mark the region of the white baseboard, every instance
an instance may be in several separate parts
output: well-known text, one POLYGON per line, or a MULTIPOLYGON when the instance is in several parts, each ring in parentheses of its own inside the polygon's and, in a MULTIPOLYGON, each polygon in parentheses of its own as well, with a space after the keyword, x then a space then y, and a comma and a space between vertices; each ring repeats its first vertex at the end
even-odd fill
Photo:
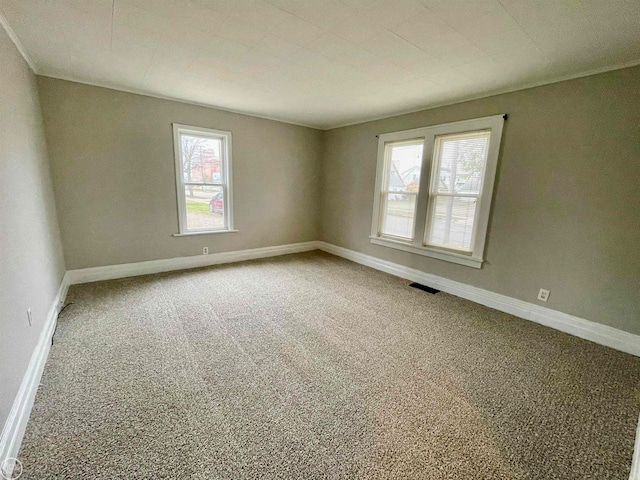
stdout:
POLYGON ((51 340, 55 330, 58 314, 65 299, 68 289, 68 276, 65 274, 53 303, 48 313, 37 344, 34 350, 15 399, 11 410, 0 435, 0 465, 5 459, 17 457, 34 402, 51 345, 51 340))
POLYGON ((179 270, 222 264, 310 251, 318 249, 318 241, 307 242, 260 248, 182 257, 132 263, 71 270, 67 271, 68 279, 70 285, 106 280, 179 270))
POLYGON ((632 463, 629 480, 640 480, 640 419, 639 417, 638 424, 636 433, 635 446, 632 461, 632 463))
POLYGON ((318 248, 324 251, 367 266, 382 271, 467 299, 472 301, 561 331, 606 346, 640 357, 640 336, 591 321, 482 289, 451 280, 351 250, 324 242, 318 242, 318 248))

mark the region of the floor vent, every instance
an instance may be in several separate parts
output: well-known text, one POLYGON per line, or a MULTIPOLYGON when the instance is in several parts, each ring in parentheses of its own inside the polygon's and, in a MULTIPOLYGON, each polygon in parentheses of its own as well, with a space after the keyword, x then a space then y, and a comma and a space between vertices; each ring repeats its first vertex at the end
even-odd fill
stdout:
POLYGON ((440 292, 441 291, 427 286, 416 283, 413 283, 409 285, 409 286, 426 292, 432 294, 436 294, 440 292))

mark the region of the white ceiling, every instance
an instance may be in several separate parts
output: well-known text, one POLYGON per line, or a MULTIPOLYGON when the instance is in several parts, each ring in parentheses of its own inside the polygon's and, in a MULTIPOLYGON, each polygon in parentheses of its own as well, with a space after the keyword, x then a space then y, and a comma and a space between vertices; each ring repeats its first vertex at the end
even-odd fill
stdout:
POLYGON ((0 9, 39 74, 199 103, 321 128, 326 128, 468 99, 640 62, 640 0, 0 0, 0 9))

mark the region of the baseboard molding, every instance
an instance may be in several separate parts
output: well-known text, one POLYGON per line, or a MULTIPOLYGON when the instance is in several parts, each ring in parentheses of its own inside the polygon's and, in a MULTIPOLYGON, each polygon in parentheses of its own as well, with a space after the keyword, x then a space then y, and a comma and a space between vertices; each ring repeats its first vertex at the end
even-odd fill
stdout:
POLYGON ((510 297, 454 281, 348 249, 324 242, 318 242, 318 248, 324 251, 372 268, 392 274, 475 302, 552 328, 596 343, 640 357, 640 336, 584 319, 510 297))
POLYGON ((632 461, 631 469, 630 473, 629 480, 640 480, 640 419, 639 417, 637 428, 635 442, 635 446, 632 461))
POLYGON ((0 465, 5 459, 17 457, 34 402, 51 345, 51 340, 55 330, 58 314, 65 299, 69 287, 68 276, 65 274, 53 303, 48 313, 37 344, 33 352, 11 410, 0 435, 0 465))
POLYGON ((318 249, 318 241, 299 243, 276 246, 192 256, 114 265, 72 270, 67 271, 68 279, 70 285, 136 276, 222 264, 310 251, 318 249))

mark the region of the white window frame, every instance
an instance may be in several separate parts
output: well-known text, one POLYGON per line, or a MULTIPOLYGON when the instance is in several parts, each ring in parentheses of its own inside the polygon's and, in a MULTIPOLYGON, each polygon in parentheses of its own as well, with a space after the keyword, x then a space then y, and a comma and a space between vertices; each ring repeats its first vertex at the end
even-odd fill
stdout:
POLYGON ((237 232, 234 228, 233 217, 232 166, 232 132, 179 124, 173 123, 173 132, 176 182, 179 229, 179 233, 173 236, 179 236, 203 234, 237 232), (223 174, 219 183, 211 182, 185 182, 182 161, 180 136, 183 134, 222 140, 221 159, 223 174), (220 228, 196 229, 187 229, 187 220, 185 193, 186 183, 197 185, 221 187, 224 195, 224 226, 220 228))
POLYGON ((379 135, 377 167, 372 225, 370 239, 371 243, 480 269, 484 261, 484 252, 495 179, 505 114, 492 116, 384 134, 379 135), (491 131, 484 176, 478 201, 472 237, 471 252, 462 252, 426 244, 433 200, 436 193, 431 190, 436 184, 433 179, 436 166, 433 156, 436 137, 444 135, 459 134, 477 131, 491 131), (420 138, 424 141, 419 192, 417 198, 412 239, 403 239, 381 234, 383 197, 387 165, 390 160, 386 153, 388 144, 401 142, 420 138))

